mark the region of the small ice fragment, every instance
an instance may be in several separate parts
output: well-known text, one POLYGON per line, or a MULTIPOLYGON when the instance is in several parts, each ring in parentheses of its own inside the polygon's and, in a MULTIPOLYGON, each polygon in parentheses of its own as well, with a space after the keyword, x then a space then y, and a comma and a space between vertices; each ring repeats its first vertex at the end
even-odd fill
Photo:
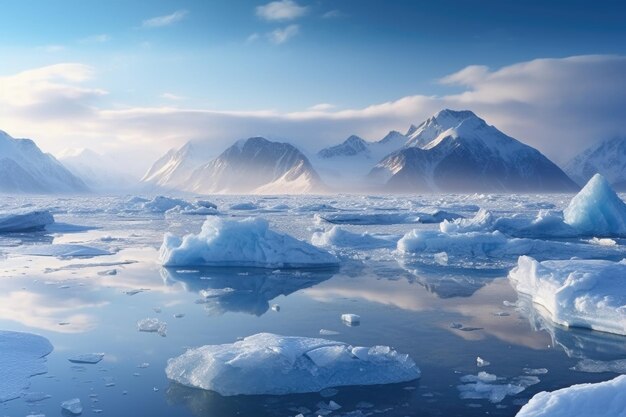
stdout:
POLYGON ((485 367, 490 365, 490 362, 485 360, 482 358, 481 357, 477 357, 476 360, 477 366, 480 367, 485 367))
POLYGON ((523 371, 526 375, 541 375, 546 374, 548 373, 548 369, 544 368, 524 368, 523 371))
POLYGON ((81 354, 75 355, 67 359, 71 362, 74 363, 97 364, 104 358, 105 353, 88 353, 86 354, 81 354))
POLYGON ((145 362, 137 366, 139 368, 147 368, 151 365, 149 363, 145 362))
POLYGON ((504 306, 509 307, 516 307, 517 305, 517 303, 516 302, 512 302, 507 300, 504 300, 503 303, 504 306))
POLYGON ((76 398, 62 402, 61 404, 61 408, 73 415, 79 415, 82 413, 83 409, 80 399, 76 398))
POLYGON ((331 330, 321 329, 319 332, 320 335, 329 336, 337 335, 341 333, 336 331, 331 330))
POLYGON ((23 399, 28 403, 33 403, 42 401, 51 398, 51 396, 43 392, 29 392, 24 394, 23 395, 23 399))
POLYGON ((147 289, 134 289, 136 290, 132 290, 124 291, 125 294, 131 296, 135 295, 142 292, 147 291, 147 289))
POLYGON ((463 324, 457 322, 454 322, 450 323, 449 327, 453 329, 461 329, 463 326, 463 324))
POLYGON ((159 388, 155 387, 153 387, 153 391, 156 392, 160 391, 159 390, 159 388))
POLYGON ((341 316, 341 320, 346 324, 350 325, 351 326, 359 325, 360 323, 360 316, 355 314, 342 314, 341 316))
POLYGON ((445 252, 434 253, 434 260, 440 265, 444 266, 448 265, 449 258, 447 253, 445 252))
POLYGON ((117 269, 110 269, 112 270, 107 270, 98 272, 98 275, 103 276, 112 276, 117 275, 117 269))
POLYGON ((155 318, 147 318, 138 321, 137 324, 138 330, 141 332, 147 332, 158 333, 160 336, 165 337, 167 332, 167 323, 155 318))
POLYGON ((333 388, 327 388, 320 391, 320 395, 324 398, 329 398, 335 396, 339 392, 337 389, 333 388))
POLYGON ((181 318, 185 317, 185 314, 183 313, 176 313, 178 314, 174 314, 174 318, 181 318))
POLYGON ((500 311, 492 313, 494 316, 503 317, 510 316, 510 313, 501 311, 500 311))
POLYGON ((340 409, 341 408, 342 408, 339 404, 331 400, 330 400, 328 404, 321 402, 317 404, 317 407, 323 410, 335 411, 340 409))
POLYGON ((274 304, 271 306, 271 310, 277 312, 281 311, 280 310, 280 305, 276 304, 274 304))

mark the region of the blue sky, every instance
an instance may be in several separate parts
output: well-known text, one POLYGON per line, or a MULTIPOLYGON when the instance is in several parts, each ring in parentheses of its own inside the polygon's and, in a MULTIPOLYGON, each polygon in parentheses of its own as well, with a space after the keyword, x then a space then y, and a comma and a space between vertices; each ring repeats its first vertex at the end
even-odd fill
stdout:
MULTIPOLYGON (((578 56, 599 55, 605 57, 626 55, 626 4, 618 1, 492 1, 460 0, 416 1, 327 0, 233 1, 148 1, 3 0, 0 18, 0 75, 9 86, 16 74, 57 64, 76 64, 89 73, 45 89, 44 99, 66 87, 79 88, 81 101, 69 103, 77 93, 65 92, 61 101, 74 110, 106 112, 110 111, 166 108, 224 112, 253 112, 256 119, 264 112, 277 112, 269 116, 280 117, 311 108, 336 112, 363 109, 413 96, 445 98, 468 91, 468 82, 441 83, 441 79, 476 64, 492 72, 541 58, 560 59, 578 56)), ((83 145, 104 150, 108 147, 98 124, 86 119, 67 133, 54 126, 41 132, 27 127, 26 121, 0 117, 0 128, 39 137, 50 150, 83 145), (77 137, 92 137, 85 145, 77 137)), ((351 130, 372 139, 388 128, 406 129, 408 115, 401 121, 388 117, 377 125, 342 124, 320 127, 326 141, 338 141, 351 130)), ((190 131, 169 131, 154 147, 159 150, 202 135, 202 129, 212 129, 212 119, 190 131)), ((280 137, 293 136, 292 131, 262 126, 259 133, 280 137)), ((141 136, 141 132, 114 132, 118 142, 141 136)), ((231 140, 248 131, 225 134, 220 126, 221 135, 231 140)), ((432 110, 428 105, 411 116, 417 118, 432 110)), ((506 118, 494 114, 492 120, 506 124, 506 118)), ((536 145, 547 135, 528 138, 536 145)), ((60 74, 46 74, 47 80, 58 79, 60 74)))

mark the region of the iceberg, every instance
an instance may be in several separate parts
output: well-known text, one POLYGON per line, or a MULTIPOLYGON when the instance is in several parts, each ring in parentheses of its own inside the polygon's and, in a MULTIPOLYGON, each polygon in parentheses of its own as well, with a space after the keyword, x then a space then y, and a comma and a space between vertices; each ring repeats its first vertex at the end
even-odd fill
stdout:
POLYGON ((189 350, 185 353, 168 361, 166 372, 168 378, 182 385, 215 391, 224 396, 239 395, 279 395, 297 393, 318 392, 326 388, 342 386, 391 384, 411 381, 420 377, 420 370, 408 355, 401 354, 388 346, 356 347, 340 342, 316 338, 288 337, 267 333, 260 333, 231 344, 209 345, 189 350))
POLYGON ((44 230, 48 226, 54 223, 54 217, 49 211, 41 210, 37 210, 35 211, 18 211, 0 214, 0 233, 24 232, 44 230))
POLYGON ((551 392, 541 392, 533 396, 529 402, 521 408, 516 417, 582 417, 597 416, 626 417, 626 376, 622 375, 608 381, 596 383, 579 384, 551 392))
POLYGON ((0 403, 5 402, 20 397, 22 393, 29 385, 29 377, 47 372, 45 356, 52 352, 53 348, 49 341, 45 338, 34 334, 5 331, 0 331, 0 403))
POLYGON ((552 322, 568 327, 581 327, 615 334, 626 335, 626 268, 626 260, 615 262, 603 260, 571 260, 539 262, 531 257, 521 256, 516 267, 509 274, 509 278, 518 293, 530 297, 533 303, 540 305, 545 310, 548 317, 552 322))
POLYGON ((356 249, 364 249, 391 248, 396 246, 396 242, 374 236, 366 232, 361 234, 351 232, 334 225, 331 229, 323 232, 315 232, 311 239, 311 243, 316 246, 323 247, 338 247, 356 249))
POLYGON ((260 218, 249 218, 241 220, 228 220, 220 218, 208 218, 204 223, 199 234, 189 234, 181 238, 169 233, 165 235, 160 251, 160 259, 163 266, 257 267, 262 268, 325 268, 338 266, 338 261, 336 257, 306 242, 298 240, 291 236, 270 230, 268 221, 260 218))
POLYGON ((589 181, 585 186, 571 201, 569 205, 564 211, 564 218, 566 223, 578 230, 583 234, 590 235, 597 237, 626 236, 626 205, 615 192, 603 176, 596 174, 589 181))

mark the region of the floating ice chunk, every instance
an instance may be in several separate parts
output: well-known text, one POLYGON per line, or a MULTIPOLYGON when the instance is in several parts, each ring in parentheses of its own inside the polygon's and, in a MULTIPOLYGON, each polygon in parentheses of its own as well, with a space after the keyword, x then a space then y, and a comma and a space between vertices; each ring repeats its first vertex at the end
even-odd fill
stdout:
POLYGON ((612 333, 626 335, 626 268, 626 261, 616 262, 600 260, 575 260, 539 262, 529 257, 523 256, 518 259, 518 265, 509 274, 509 278, 518 292, 530 297, 533 302, 542 306, 546 311, 549 319, 558 324, 569 327, 582 327, 612 333))
POLYGON ((244 203, 240 203, 231 205, 230 208, 232 210, 238 210, 242 211, 255 210, 259 209, 259 206, 257 204, 250 202, 246 202, 244 203))
POLYGON ((536 376, 522 376, 513 378, 508 381, 504 378, 500 378, 495 375, 484 372, 481 372, 476 375, 467 375, 460 378, 463 383, 457 387, 460 392, 461 399, 486 399, 493 403, 499 403, 507 396, 517 395, 530 386, 540 382, 536 376))
POLYGON ((29 386, 29 377, 40 374, 47 372, 45 357, 54 349, 49 341, 43 337, 27 333, 0 331, 0 403, 20 397, 23 390, 29 386))
POLYGON ((164 213, 175 208, 188 208, 192 205, 185 200, 163 196, 156 196, 150 201, 143 202, 141 206, 143 209, 153 213, 164 213))
POLYGON ((604 177, 596 173, 585 186, 571 201, 569 205, 564 211, 565 222, 581 232, 587 234, 597 236, 622 236, 626 235, 626 205, 616 194, 604 177))
POLYGON ((448 264, 449 258, 447 253, 445 252, 438 252, 440 253, 435 253, 434 256, 435 261, 440 265, 444 266, 448 264))
POLYGON ((215 391, 225 396, 234 395, 282 394, 316 392, 331 387, 354 385, 373 385, 404 382, 419 378, 420 370, 410 357, 387 347, 369 348, 367 357, 363 359, 354 355, 352 346, 339 342, 321 339, 298 337, 287 337, 266 333, 261 333, 231 344, 205 346, 189 350, 181 356, 169 360, 166 370, 167 377, 183 385, 215 391))
POLYGON ((336 331, 324 329, 320 329, 319 334, 323 336, 329 336, 338 335, 341 333, 336 331))
POLYGON ((238 221, 218 218, 208 218, 203 225, 199 234, 187 234, 182 239, 169 233, 165 235, 160 251, 160 258, 163 266, 239 266, 269 268, 329 267, 335 267, 339 264, 337 258, 327 252, 287 235, 270 230, 268 222, 260 218, 250 218, 238 221))
POLYGON ((370 249, 390 247, 395 247, 397 242, 376 237, 366 232, 361 234, 347 231, 337 226, 333 226, 330 230, 323 232, 318 232, 314 233, 311 239, 312 244, 316 246, 327 247, 327 246, 342 247, 357 249, 370 249))
POLYGON ((25 211, 16 211, 0 214, 0 233, 23 232, 43 230, 48 226, 54 223, 53 215, 48 211, 39 210, 35 211, 25 211))
POLYGON ((75 363, 80 363, 95 364, 100 362, 104 357, 105 353, 89 353, 85 354, 79 354, 68 358, 69 361, 75 363))
POLYGON ((138 330, 142 332, 147 332, 158 333, 160 336, 165 337, 167 332, 167 323, 155 318, 147 318, 139 321, 137 323, 138 330))
POLYGON ((342 314, 341 316, 341 320, 345 323, 349 324, 350 325, 356 325, 360 324, 360 316, 355 314, 342 314))
POLYGON ((280 305, 276 304, 272 304, 271 306, 271 310, 276 312, 280 312, 280 305))
POLYGON ((599 238, 595 237, 591 239, 590 238, 589 243, 590 243, 602 246, 617 246, 617 242, 613 239, 607 238, 599 238))
POLYGON ((548 373, 548 369, 544 368, 524 368, 523 371, 526 375, 543 375, 548 373))
POLYGON ((42 245, 32 245, 21 248, 19 252, 22 254, 34 256, 47 256, 63 258, 78 257, 93 257, 97 256, 110 255, 111 253, 105 250, 100 249, 88 246, 73 244, 44 244, 42 245))
POLYGON ((576 364, 572 369, 576 371, 582 372, 593 373, 599 373, 610 372, 615 373, 626 374, 626 359, 620 359, 609 361, 594 360, 588 359, 583 359, 576 364))
POLYGON ((478 367, 485 367, 490 365, 490 362, 480 357, 477 357, 476 362, 478 367))
POLYGON ((626 376, 619 376, 616 378, 608 381, 592 384, 583 384, 575 385, 552 392, 541 392, 532 397, 530 401, 520 409, 516 417, 582 417, 597 416, 626 417, 626 376))
POLYGON ((338 213, 318 214, 317 217, 329 223, 336 224, 370 225, 405 224, 410 223, 438 223, 446 220, 450 220, 462 217, 461 215, 441 210, 434 210, 429 212, 412 212, 390 213, 363 212, 345 213, 338 213))
POLYGON ((22 395, 22 397, 25 402, 30 403, 35 403, 43 401, 52 397, 50 395, 43 392, 28 392, 22 395))
POLYGON ((463 233, 481 231, 489 231, 493 230, 494 216, 490 211, 484 209, 480 209, 473 218, 461 218, 450 220, 443 220, 439 225, 440 231, 444 233, 463 233))
POLYGON ((80 399, 76 398, 62 402, 61 404, 61 408, 69 413, 73 415, 79 415, 82 413, 83 409, 80 399))

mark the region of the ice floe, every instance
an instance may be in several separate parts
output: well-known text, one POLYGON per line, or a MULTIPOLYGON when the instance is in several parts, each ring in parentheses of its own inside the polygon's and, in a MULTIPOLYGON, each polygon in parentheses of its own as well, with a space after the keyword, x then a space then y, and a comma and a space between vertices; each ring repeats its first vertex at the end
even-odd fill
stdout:
POLYGON ((47 372, 46 361, 45 356, 52 352, 53 348, 49 341, 45 337, 27 333, 4 331, 0 331, 0 403, 20 397, 22 393, 29 385, 29 377, 47 372))
POLYGON ((626 417, 626 376, 620 376, 606 382, 581 384, 550 392, 541 392, 532 397, 530 401, 520 409, 516 417, 587 417, 591 416, 626 417))
POLYGON ((603 260, 572 260, 539 262, 531 257, 521 256, 518 261, 518 265, 509 274, 509 278, 517 291, 531 298, 532 302, 539 305, 545 309, 549 318, 555 323, 569 327, 582 327, 617 334, 626 335, 626 268, 626 261, 614 262, 603 260))
POLYGON ((461 399, 486 399, 493 403, 499 403, 507 396, 512 396, 520 393, 530 386, 541 382, 536 376, 521 376, 508 379, 484 372, 480 372, 476 375, 468 375, 461 377, 462 384, 457 387, 460 393, 461 399))
POLYGON ((68 413, 72 415, 78 415, 82 414, 83 410, 83 408, 80 399, 76 398, 72 398, 74 399, 67 400, 61 403, 61 408, 68 413))
POLYGON ((104 358, 105 354, 103 353, 88 353, 86 354, 80 354, 72 356, 67 359, 71 362, 75 363, 96 364, 100 362, 104 358))
POLYGON ((35 245, 25 246, 19 250, 19 253, 26 255, 39 256, 47 256, 63 258, 80 257, 93 257, 97 256, 110 255, 111 252, 101 249, 84 245, 72 244, 42 244, 40 245, 35 245))
POLYGON ((368 233, 357 233, 351 232, 334 225, 331 229, 323 232, 315 232, 311 239, 312 245, 323 247, 338 247, 356 249, 365 249, 388 248, 396 246, 396 240, 389 240, 372 235, 368 233))
POLYGON ((367 225, 376 225, 422 223, 439 223, 445 220, 451 220, 462 217, 460 214, 453 213, 441 210, 433 210, 422 212, 402 212, 396 213, 382 212, 384 213, 368 212, 332 213, 316 214, 316 218, 323 220, 329 223, 336 224, 367 225))
POLYGON ((420 378, 420 370, 408 355, 399 353, 387 346, 353 347, 345 343, 317 338, 289 337, 266 333, 260 333, 231 344, 209 345, 189 350, 181 356, 169 360, 166 369, 167 377, 183 385, 214 391, 226 396, 234 395, 279 394, 318 392, 326 388, 353 385, 373 385, 406 382, 420 378))
POLYGON ((270 229, 267 220, 259 218, 249 218, 241 220, 230 220, 214 217, 205 221, 199 234, 189 234, 181 238, 169 233, 165 235, 160 251, 160 261, 165 266, 205 266, 224 267, 237 266, 246 267, 277 268, 336 267, 339 261, 333 255, 310 244, 296 239, 289 235, 276 232, 270 229))
POLYGON ((54 217, 49 211, 43 210, 28 211, 22 210, 0 214, 0 233, 23 232, 43 230, 48 226, 54 224, 54 217))
POLYGON ((156 318, 148 318, 137 321, 137 327, 140 332, 156 333, 163 337, 165 337, 167 333, 167 323, 160 320, 156 318))

